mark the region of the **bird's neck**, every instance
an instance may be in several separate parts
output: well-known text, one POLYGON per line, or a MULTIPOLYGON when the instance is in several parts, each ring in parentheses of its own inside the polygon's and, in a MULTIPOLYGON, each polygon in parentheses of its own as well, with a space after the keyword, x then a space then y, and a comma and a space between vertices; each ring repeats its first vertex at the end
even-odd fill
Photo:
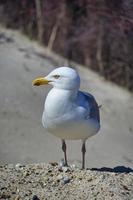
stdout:
POLYGON ((72 109, 73 103, 75 99, 77 96, 77 90, 73 91, 74 90, 66 90, 54 88, 52 89, 51 89, 47 96, 45 103, 44 109, 44 113, 45 111, 49 117, 58 117, 59 115, 63 115, 63 114, 67 112, 65 111, 70 111, 72 109))

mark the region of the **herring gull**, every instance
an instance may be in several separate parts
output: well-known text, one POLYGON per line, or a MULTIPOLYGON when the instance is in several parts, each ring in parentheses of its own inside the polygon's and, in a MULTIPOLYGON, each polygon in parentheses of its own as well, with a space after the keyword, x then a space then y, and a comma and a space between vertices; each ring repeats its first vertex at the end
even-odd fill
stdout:
POLYGON ((45 129, 50 133, 60 138, 62 142, 62 149, 64 153, 65 165, 68 166, 66 151, 66 145, 65 140, 82 140, 82 149, 81 147, 82 155, 82 169, 86 168, 85 167, 85 154, 86 150, 85 143, 88 138, 94 135, 99 132, 100 126, 100 121, 99 108, 97 103, 94 97, 90 93, 84 92, 79 90, 80 84, 80 78, 78 73, 75 69, 68 67, 60 67, 55 69, 45 77, 39 77, 33 80, 33 85, 38 86, 46 84, 52 85, 53 87, 49 92, 45 100, 44 109, 42 117, 42 123, 45 129))

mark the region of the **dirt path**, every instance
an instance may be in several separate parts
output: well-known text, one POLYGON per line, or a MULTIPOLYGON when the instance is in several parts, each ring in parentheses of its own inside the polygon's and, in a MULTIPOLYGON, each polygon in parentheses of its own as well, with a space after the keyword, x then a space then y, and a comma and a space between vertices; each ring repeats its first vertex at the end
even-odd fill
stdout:
MULTIPOLYGON (((45 132, 41 124, 41 116, 43 107, 44 97, 47 93, 50 87, 33 88, 31 84, 32 79, 37 76, 46 74, 53 69, 54 66, 58 66, 58 62, 61 63, 60 60, 54 58, 54 56, 45 56, 45 50, 36 43, 31 41, 24 36, 17 32, 0 28, 0 163, 20 163, 47 162, 52 160, 59 161, 62 156, 59 139, 45 132)), ((101 113, 101 121, 102 127, 100 133, 96 136, 87 141, 87 153, 86 158, 88 167, 111 167, 122 166, 133 167, 133 96, 125 90, 105 81, 97 75, 86 69, 76 66, 81 76, 81 89, 92 92, 102 106, 101 113)), ((68 154, 69 162, 80 163, 81 158, 80 147, 80 141, 78 142, 68 142, 68 154)))

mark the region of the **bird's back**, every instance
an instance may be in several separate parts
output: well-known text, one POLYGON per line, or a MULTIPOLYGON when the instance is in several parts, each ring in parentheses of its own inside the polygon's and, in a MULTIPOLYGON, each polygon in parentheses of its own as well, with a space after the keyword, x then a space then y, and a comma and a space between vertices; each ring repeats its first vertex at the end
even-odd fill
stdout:
POLYGON ((85 105, 87 109, 88 107, 89 112, 88 113, 88 117, 91 118, 96 119, 94 120, 98 121, 99 124, 100 122, 100 116, 99 107, 93 95, 90 94, 90 93, 79 91, 78 95, 80 99, 81 98, 84 98, 85 102, 86 100, 86 105, 84 102, 84 107, 85 105))

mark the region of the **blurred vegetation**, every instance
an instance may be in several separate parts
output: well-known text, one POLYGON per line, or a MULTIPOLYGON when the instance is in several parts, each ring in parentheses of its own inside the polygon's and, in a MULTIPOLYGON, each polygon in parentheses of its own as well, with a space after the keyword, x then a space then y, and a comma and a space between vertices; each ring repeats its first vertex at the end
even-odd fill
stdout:
POLYGON ((37 39, 42 43, 61 55, 84 65, 98 72, 107 79, 119 84, 127 88, 131 91, 133 91, 133 0, 66 0, 62 0, 58 1, 54 0, 13 0, 15 1, 7 0, 0 0, 0 22, 10 28, 19 29, 30 36, 37 39))

